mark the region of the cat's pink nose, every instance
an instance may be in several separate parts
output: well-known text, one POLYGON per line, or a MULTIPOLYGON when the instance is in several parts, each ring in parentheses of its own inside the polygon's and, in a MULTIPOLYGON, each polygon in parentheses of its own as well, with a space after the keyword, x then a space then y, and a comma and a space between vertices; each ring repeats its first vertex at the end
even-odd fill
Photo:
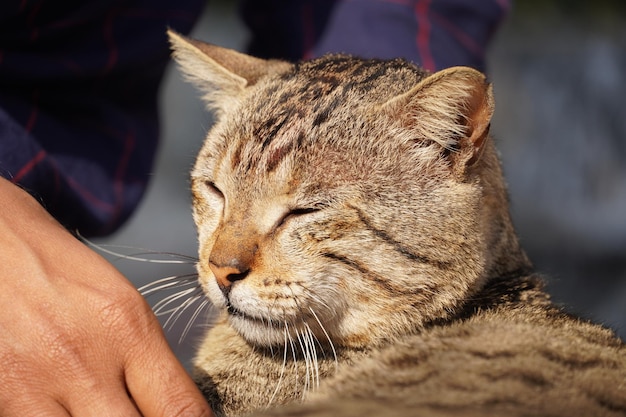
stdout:
POLYGON ((244 267, 234 260, 229 265, 223 266, 218 265, 213 262, 209 262, 209 266, 215 277, 219 286, 222 287, 229 287, 236 281, 242 280, 247 276, 249 272, 249 268, 244 267))

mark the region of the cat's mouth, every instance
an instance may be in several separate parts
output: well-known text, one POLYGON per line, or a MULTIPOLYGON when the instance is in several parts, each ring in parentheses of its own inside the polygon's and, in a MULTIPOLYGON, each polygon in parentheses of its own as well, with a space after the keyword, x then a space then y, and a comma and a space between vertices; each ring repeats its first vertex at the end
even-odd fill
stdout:
POLYGON ((307 314, 297 318, 299 320, 291 320, 287 318, 278 319, 266 316, 265 317, 261 317, 249 314, 232 305, 229 301, 227 301, 226 310, 230 318, 239 319, 267 329, 286 329, 295 325, 295 322, 300 322, 304 323, 312 319, 307 314))
POLYGON ((229 316, 238 318, 261 325, 268 326, 276 326, 280 323, 268 317, 263 318, 257 317, 246 313, 233 306, 230 302, 227 302, 227 312, 229 316))
POLYGON ((239 317, 247 320, 260 321, 260 319, 251 316, 245 313, 228 303, 227 306, 227 311, 230 316, 239 317))
MULTIPOLYGON (((301 310, 297 316, 289 316, 285 310, 284 315, 279 317, 268 314, 251 314, 239 308, 227 299, 225 306, 229 322, 240 335, 249 342, 258 346, 284 346, 290 341, 299 340, 304 337, 310 337, 320 341, 328 340, 329 344, 333 344, 329 335, 329 329, 324 329, 325 325, 315 313, 308 315, 301 310)), ((319 342, 325 344, 327 342, 319 342)))

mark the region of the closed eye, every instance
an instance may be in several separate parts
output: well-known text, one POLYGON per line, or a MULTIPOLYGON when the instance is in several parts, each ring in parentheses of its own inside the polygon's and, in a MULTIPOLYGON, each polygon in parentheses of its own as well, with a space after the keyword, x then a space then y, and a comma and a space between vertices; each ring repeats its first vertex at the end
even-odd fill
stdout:
POLYGON ((298 208, 290 210, 287 214, 287 216, 299 216, 319 211, 321 210, 321 208, 311 207, 307 208, 298 208))
POLYGON ((220 189, 211 181, 206 180, 205 183, 206 188, 209 192, 222 199, 224 199, 224 195, 220 189))
POLYGON ((226 198, 222 191, 215 185, 215 183, 209 180, 204 180, 198 190, 200 194, 196 195, 194 192, 194 209, 209 208, 217 215, 219 213, 223 214, 227 203, 226 198))
POLYGON ((305 207, 301 208, 295 208, 290 210, 281 218, 277 224, 277 228, 286 222, 295 218, 301 217, 309 214, 317 212, 323 209, 320 207, 305 207))

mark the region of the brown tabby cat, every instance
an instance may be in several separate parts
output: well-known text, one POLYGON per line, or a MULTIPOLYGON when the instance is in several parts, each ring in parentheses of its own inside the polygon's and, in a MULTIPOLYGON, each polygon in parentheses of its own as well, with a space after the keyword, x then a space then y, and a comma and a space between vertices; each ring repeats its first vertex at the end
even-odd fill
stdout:
POLYGON ((195 379, 218 415, 232 416, 291 403, 266 415, 348 416, 377 415, 482 416, 500 415, 626 416, 626 347, 611 331, 567 315, 550 302, 517 239, 509 214, 506 189, 489 129, 494 106, 491 87, 480 72, 467 68, 453 68, 431 74, 402 60, 364 60, 339 54, 296 64, 262 60, 170 33, 175 57, 188 78, 200 88, 219 119, 206 138, 192 174, 193 206, 200 242, 199 281, 211 302, 223 312, 207 335, 196 357, 195 379))

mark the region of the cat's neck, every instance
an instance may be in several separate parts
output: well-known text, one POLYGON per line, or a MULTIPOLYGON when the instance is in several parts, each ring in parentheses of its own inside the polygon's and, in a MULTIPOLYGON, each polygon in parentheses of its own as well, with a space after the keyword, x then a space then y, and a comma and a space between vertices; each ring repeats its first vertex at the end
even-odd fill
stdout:
POLYGON ((482 169, 485 171, 482 176, 482 185, 484 191, 480 230, 484 233, 487 249, 484 276, 484 282, 502 278, 530 274, 533 269, 532 264, 521 246, 512 222, 509 210, 508 194, 499 159, 494 146, 490 144, 482 159, 482 169))

